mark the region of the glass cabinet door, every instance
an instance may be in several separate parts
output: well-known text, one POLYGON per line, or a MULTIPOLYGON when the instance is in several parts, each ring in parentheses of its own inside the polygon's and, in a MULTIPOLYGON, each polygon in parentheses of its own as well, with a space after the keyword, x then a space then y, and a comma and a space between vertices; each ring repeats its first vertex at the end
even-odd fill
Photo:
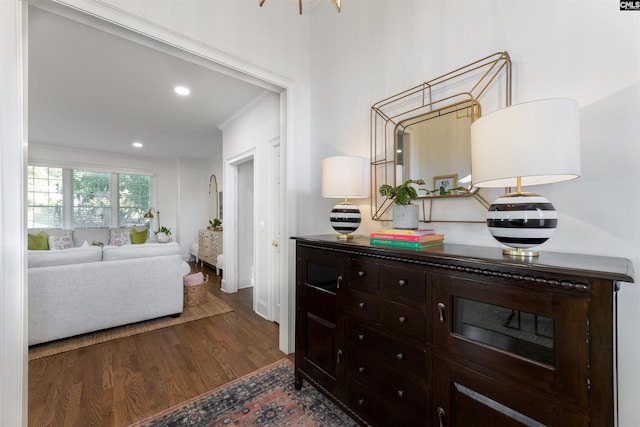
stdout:
POLYGON ((588 300, 574 292, 571 298, 567 298, 562 289, 537 289, 517 283, 505 287, 501 278, 500 287, 489 278, 446 276, 433 274, 434 294, 432 313, 433 335, 435 348, 463 359, 479 361, 481 370, 500 373, 501 377, 568 399, 582 405, 587 403, 589 382, 588 311, 588 300))
POLYGON ((329 391, 335 392, 341 380, 343 368, 342 364, 343 321, 341 312, 342 304, 344 262, 342 257, 314 249, 297 247, 297 275, 296 296, 297 302, 296 325, 296 369, 300 369, 329 391))
POLYGON ((452 301, 452 334, 456 336, 505 351, 521 357, 550 367, 554 367, 554 321, 552 317, 532 313, 527 311, 479 301, 468 298, 453 296, 452 301))

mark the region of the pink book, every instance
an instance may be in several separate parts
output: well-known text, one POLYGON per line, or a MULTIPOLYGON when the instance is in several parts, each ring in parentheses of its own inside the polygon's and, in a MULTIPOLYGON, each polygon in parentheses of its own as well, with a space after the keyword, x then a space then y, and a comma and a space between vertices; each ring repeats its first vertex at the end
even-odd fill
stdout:
POLYGON ((392 234, 384 233, 371 233, 369 238, 392 240, 404 241, 415 242, 426 242, 436 240, 443 240, 445 235, 441 234, 430 234, 413 236, 409 235, 392 234))

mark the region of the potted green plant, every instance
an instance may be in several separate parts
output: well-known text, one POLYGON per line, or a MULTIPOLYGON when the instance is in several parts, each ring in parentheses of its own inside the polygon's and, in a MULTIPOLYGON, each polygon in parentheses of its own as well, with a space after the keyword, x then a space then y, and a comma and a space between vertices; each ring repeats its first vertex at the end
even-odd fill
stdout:
POLYGON ((167 242, 170 240, 171 230, 165 226, 161 226, 159 229, 154 232, 157 241, 161 243, 167 242))
POLYGON ((414 185, 426 185, 423 179, 410 179, 397 186, 392 186, 388 184, 384 184, 380 186, 379 191, 380 195, 386 197, 394 203, 393 208, 393 227, 401 229, 417 229, 419 221, 419 207, 411 202, 418 198, 418 192, 414 185))
POLYGON ((218 231, 222 230, 222 222, 220 219, 216 218, 217 219, 210 220, 209 223, 208 229, 218 231))

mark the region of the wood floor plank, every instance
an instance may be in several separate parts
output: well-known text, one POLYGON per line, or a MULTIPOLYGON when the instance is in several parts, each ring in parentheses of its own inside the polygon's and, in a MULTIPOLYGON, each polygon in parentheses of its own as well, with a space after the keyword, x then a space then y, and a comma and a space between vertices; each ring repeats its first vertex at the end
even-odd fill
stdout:
POLYGON ((244 289, 234 294, 221 293, 218 277, 213 269, 192 264, 192 271, 202 271, 210 277, 209 290, 233 308, 233 312, 153 331, 35 360, 29 361, 29 426, 126 426, 226 383, 285 357, 278 349, 278 325, 255 314, 252 310, 252 289, 244 289))

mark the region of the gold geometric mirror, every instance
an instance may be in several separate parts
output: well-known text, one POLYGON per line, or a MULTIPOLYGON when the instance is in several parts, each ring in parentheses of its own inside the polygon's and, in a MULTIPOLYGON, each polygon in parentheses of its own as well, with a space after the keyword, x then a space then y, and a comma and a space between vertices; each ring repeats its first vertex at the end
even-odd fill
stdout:
POLYGON ((473 197, 487 207, 486 202, 471 185, 470 138, 470 127, 472 122, 481 115, 481 103, 491 111, 511 105, 511 62, 507 52, 498 52, 399 93, 376 103, 371 109, 371 150, 372 220, 389 221, 392 203, 385 197, 379 195, 378 190, 382 184, 397 185, 409 179, 423 179, 426 183, 419 192, 420 218, 421 222, 432 222, 432 204, 443 198, 473 197))

